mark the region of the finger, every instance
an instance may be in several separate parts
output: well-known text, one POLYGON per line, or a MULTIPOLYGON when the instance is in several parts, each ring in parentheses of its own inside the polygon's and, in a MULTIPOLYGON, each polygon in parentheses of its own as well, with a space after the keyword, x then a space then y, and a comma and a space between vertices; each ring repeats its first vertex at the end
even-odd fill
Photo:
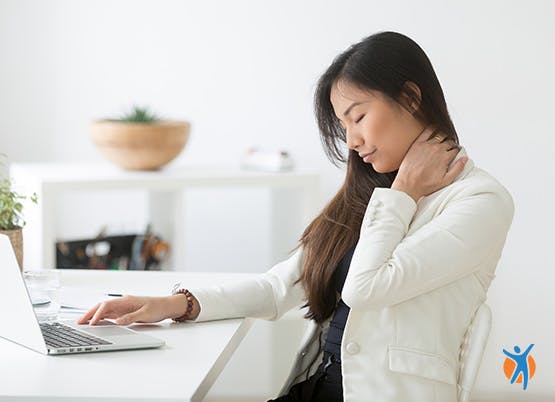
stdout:
POLYGON ((100 303, 98 303, 84 314, 83 316, 78 319, 77 323, 79 324, 83 324, 90 320, 91 318, 97 310, 100 305, 100 303))
POLYGON ((445 177, 449 184, 453 182, 458 175, 463 171, 464 167, 468 160, 468 158, 467 157, 463 157, 456 161, 456 162, 452 167, 446 174, 445 177))
POLYGON ((143 308, 142 308, 138 310, 127 314, 121 317, 116 319, 115 322, 118 325, 127 325, 139 320, 140 316, 143 312, 143 308))
POLYGON ((109 306, 109 302, 102 302, 99 307, 90 321, 89 325, 95 325, 105 316, 105 312, 108 308, 109 306))
POLYGON ((452 155, 453 159, 460 150, 460 146, 459 146, 455 144, 448 144, 448 145, 444 147, 444 151, 448 153, 455 151, 455 153, 454 154, 450 154, 448 155, 452 155))
POLYGON ((429 141, 435 144, 449 144, 450 138, 442 132, 438 130, 437 129, 430 137, 429 141))
POLYGON ((417 138, 418 141, 426 142, 427 141, 433 136, 436 130, 437 129, 433 126, 427 126, 420 134, 417 138))
POLYGON ((442 143, 446 151, 457 150, 457 151, 460 150, 460 145, 457 144, 454 139, 445 139, 442 143))

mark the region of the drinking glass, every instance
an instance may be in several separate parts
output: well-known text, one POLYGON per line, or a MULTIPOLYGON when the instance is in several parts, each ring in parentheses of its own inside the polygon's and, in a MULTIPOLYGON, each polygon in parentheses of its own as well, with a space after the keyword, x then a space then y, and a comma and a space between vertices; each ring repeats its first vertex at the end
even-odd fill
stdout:
POLYGON ((60 309, 60 275, 58 270, 54 269, 44 269, 42 270, 28 270, 23 272, 24 280, 32 302, 35 313, 39 322, 52 321, 57 320, 60 309))

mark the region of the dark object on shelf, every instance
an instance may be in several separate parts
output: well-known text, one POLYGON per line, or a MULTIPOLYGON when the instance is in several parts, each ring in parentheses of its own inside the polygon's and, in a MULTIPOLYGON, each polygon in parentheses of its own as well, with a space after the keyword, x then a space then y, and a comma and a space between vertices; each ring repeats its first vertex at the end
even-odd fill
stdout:
POLYGON ((160 270, 159 266, 169 253, 169 244, 163 241, 157 236, 152 234, 149 226, 145 234, 139 234, 104 236, 104 229, 95 239, 90 239, 56 242, 56 268, 83 269, 143 270, 160 270))

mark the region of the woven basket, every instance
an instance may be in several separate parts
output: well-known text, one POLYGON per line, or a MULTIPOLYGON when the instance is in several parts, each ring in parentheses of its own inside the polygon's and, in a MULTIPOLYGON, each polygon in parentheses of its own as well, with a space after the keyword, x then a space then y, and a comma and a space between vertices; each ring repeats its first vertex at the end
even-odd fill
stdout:
POLYGON ((4 234, 8 236, 10 240, 15 253, 20 270, 22 270, 23 264, 23 241, 22 230, 20 227, 19 229, 9 230, 0 230, 0 234, 4 234))

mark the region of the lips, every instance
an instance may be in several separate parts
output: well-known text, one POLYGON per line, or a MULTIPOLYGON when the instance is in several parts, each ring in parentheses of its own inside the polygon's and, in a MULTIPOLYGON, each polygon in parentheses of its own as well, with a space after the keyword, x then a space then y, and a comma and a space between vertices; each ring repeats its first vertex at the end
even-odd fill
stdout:
POLYGON ((375 150, 369 153, 359 154, 362 159, 366 162, 368 161, 366 159, 369 155, 370 157, 377 151, 375 150))

